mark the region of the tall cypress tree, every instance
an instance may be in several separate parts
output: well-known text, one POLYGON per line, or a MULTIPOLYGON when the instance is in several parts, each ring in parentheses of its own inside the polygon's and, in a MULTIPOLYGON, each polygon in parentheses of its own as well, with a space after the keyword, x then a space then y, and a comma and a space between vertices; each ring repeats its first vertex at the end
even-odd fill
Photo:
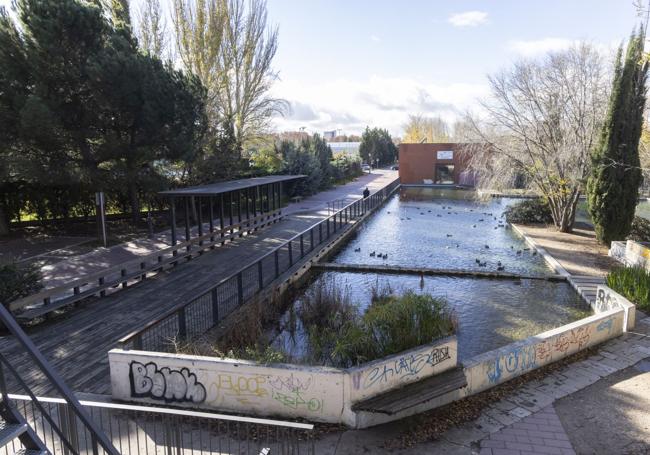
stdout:
POLYGON ((642 181, 638 148, 641 135, 646 92, 645 85, 648 67, 643 51, 644 34, 641 30, 631 35, 624 60, 619 49, 608 109, 599 142, 592 153, 592 171, 587 183, 588 208, 592 218, 598 240, 606 244, 614 240, 622 240, 629 234, 634 217, 638 196, 638 189, 642 181))

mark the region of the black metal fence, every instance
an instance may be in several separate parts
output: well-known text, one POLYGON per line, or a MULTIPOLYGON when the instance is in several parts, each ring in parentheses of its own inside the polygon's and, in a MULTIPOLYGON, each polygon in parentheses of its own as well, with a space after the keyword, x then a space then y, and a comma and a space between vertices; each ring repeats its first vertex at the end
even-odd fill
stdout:
MULTIPOLYGON (((101 429, 119 453, 124 455, 153 454, 179 455, 190 454, 251 454, 286 455, 314 454, 313 425, 309 424, 199 412, 97 401, 82 401, 81 404, 94 423, 101 429)), ((30 426, 52 454, 94 454, 92 440, 86 428, 71 410, 64 399, 38 397, 36 401, 27 396, 19 395, 9 395, 12 404, 24 417, 30 426), (59 432, 66 438, 65 444, 59 432)), ((17 439, 0 449, 0 455, 9 455, 22 448, 17 439)), ((107 453, 100 448, 99 454, 107 453)))
POLYGON ((367 213, 380 206, 399 186, 399 180, 396 180, 364 199, 359 199, 349 204, 308 229, 295 236, 274 250, 222 280, 207 291, 203 291, 186 302, 177 306, 119 341, 120 347, 128 349, 159 351, 173 351, 174 347, 173 341, 190 339, 204 333, 271 283, 285 273, 293 269, 302 260, 367 213))

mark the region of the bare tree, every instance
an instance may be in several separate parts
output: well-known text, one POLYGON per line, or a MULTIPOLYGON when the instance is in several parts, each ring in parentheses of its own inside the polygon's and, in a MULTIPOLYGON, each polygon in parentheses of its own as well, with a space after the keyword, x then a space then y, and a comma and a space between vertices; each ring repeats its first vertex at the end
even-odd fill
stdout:
POLYGON ((278 47, 278 29, 268 26, 266 2, 262 0, 199 0, 192 2, 185 0, 174 0, 173 19, 177 51, 184 66, 198 76, 208 89, 211 122, 216 129, 224 120, 231 123, 239 147, 258 138, 267 132, 270 120, 274 115, 284 113, 287 103, 270 95, 270 89, 277 76, 271 65, 278 47))
POLYGON ((556 227, 562 232, 571 232, 574 223, 578 199, 583 189, 590 167, 590 152, 597 142, 607 103, 608 80, 601 55, 590 44, 582 43, 564 51, 549 54, 541 60, 521 60, 510 69, 489 77, 492 94, 491 98, 481 103, 487 115, 481 120, 471 119, 473 141, 490 145, 472 153, 471 166, 479 175, 479 186, 495 188, 511 188, 516 185, 534 188, 548 200, 556 227))
POLYGON ((163 60, 170 60, 167 27, 161 6, 160 0, 145 0, 141 3, 137 13, 137 24, 136 33, 140 48, 144 51, 163 60))

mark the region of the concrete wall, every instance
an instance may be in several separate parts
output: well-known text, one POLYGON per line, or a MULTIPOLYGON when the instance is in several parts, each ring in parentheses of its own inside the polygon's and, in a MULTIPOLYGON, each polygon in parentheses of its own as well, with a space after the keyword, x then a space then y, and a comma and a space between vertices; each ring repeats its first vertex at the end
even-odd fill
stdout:
POLYGON ((367 363, 361 366, 347 370, 348 374, 350 397, 352 403, 389 391, 451 369, 457 365, 457 337, 449 337, 431 344, 419 347, 404 353, 367 363))
POLYGON ((599 314, 616 309, 622 309, 624 312, 624 331, 628 331, 634 328, 635 324, 635 312, 636 306, 624 297, 607 286, 599 285, 597 288, 597 293, 595 301, 590 304, 595 314, 599 314))
POLYGON ((356 416, 356 427, 363 428, 397 420, 442 406, 483 391, 533 370, 561 359, 589 347, 623 334, 625 312, 621 307, 603 312, 520 341, 512 343, 501 348, 481 354, 463 363, 463 367, 468 383, 467 387, 451 392, 394 415, 388 415, 360 412, 356 416))
POLYGON ((630 240, 627 240, 625 248, 625 261, 626 265, 640 267, 650 271, 650 247, 646 244, 630 240))
POLYGON ((252 362, 229 359, 138 351, 110 350, 109 355, 112 394, 114 399, 155 404, 170 404, 183 407, 228 411, 265 416, 300 417, 315 421, 343 423, 353 427, 357 425, 351 406, 355 402, 430 376, 454 367, 457 363, 457 341, 455 337, 448 338, 348 370, 283 364, 267 366, 252 362))

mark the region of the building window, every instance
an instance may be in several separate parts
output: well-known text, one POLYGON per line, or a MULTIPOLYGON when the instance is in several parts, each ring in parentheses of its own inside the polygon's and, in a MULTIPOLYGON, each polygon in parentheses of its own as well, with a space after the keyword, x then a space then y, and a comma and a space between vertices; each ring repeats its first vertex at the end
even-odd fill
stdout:
POLYGON ((435 170, 435 184, 454 184, 454 165, 448 164, 437 164, 435 170))

